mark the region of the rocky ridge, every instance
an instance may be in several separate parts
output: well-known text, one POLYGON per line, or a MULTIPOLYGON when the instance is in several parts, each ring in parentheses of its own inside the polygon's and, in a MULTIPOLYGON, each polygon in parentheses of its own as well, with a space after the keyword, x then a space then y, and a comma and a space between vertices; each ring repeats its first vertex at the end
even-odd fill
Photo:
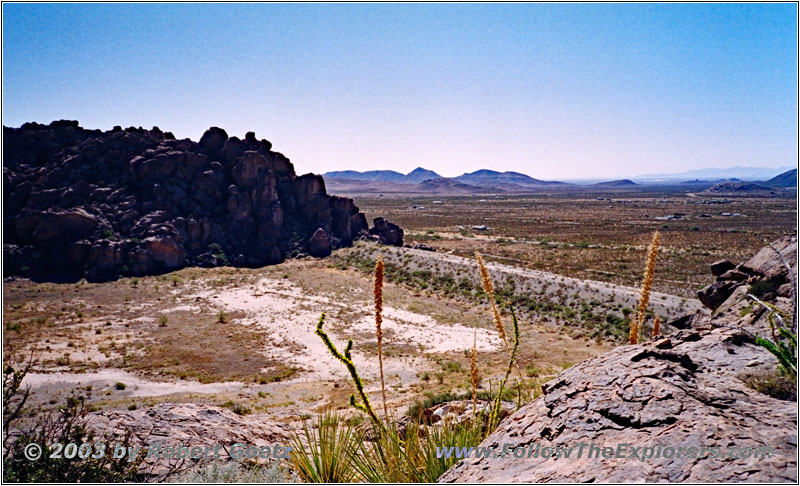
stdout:
MULTIPOLYGON (((440 478, 440 482, 504 483, 511 482, 741 482, 797 482, 797 401, 779 400, 748 387, 743 377, 753 373, 776 371, 777 359, 764 348, 755 344, 754 335, 770 336, 766 312, 746 296, 749 287, 742 285, 721 302, 713 314, 701 311, 679 320, 684 329, 639 345, 626 345, 571 367, 543 386, 543 395, 509 416, 481 445, 501 451, 504 444, 526 447, 523 458, 493 457, 463 459, 440 478), (527 456, 531 446, 574 448, 570 457, 527 456), (589 445, 614 448, 613 455, 588 457, 589 445), (640 459, 644 449, 654 456, 660 449, 660 456, 640 459), (577 458, 579 444, 586 444, 581 457, 577 458), (711 448, 718 448, 719 457, 712 457, 711 448), (641 447, 633 457, 633 447, 641 447), (672 448, 667 458, 666 446, 672 448), (619 444, 624 446, 617 457, 619 444)), ((793 276, 797 275, 797 239, 793 235, 771 244, 781 250, 782 259, 769 246, 744 265, 764 276, 787 274, 783 259, 791 265, 793 276)), ((773 294, 772 304, 792 315, 794 298, 773 294)), ((715 264, 715 272, 731 271, 726 265, 715 264)))
POLYGON ((77 121, 61 121, 45 125, 30 122, 19 128, 3 127, 4 151, 3 257, 5 275, 23 275, 43 278, 100 281, 122 276, 159 273, 190 265, 206 266, 229 265, 253 267, 277 263, 288 257, 306 254, 324 256, 366 234, 369 228, 365 217, 349 198, 327 195, 323 176, 311 174, 297 175, 289 159, 272 149, 271 143, 249 131, 243 140, 213 126, 198 141, 180 140, 156 127, 150 129, 117 127, 106 132, 81 128, 77 121))

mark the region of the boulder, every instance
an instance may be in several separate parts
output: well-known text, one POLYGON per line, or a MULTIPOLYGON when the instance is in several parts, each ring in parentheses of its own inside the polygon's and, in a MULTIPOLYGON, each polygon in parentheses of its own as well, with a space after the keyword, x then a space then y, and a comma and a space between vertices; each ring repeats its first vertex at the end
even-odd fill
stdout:
POLYGON ((200 149, 207 153, 212 153, 220 151, 228 138, 226 131, 217 127, 211 127, 204 133, 198 143, 200 149))
POLYGON ((754 256, 749 260, 741 265, 740 269, 744 272, 752 274, 762 275, 768 279, 776 282, 780 284, 786 282, 787 270, 787 265, 794 267, 797 263, 797 242, 796 237, 792 238, 784 238, 775 242, 769 246, 764 247, 754 256))
POLYGON ((726 272, 733 269, 736 265, 729 260, 721 260, 716 262, 715 262, 710 265, 711 269, 711 273, 716 277, 720 276, 726 272))
POLYGON ((440 478, 440 482, 492 483, 585 482, 619 483, 672 482, 797 482, 796 402, 778 400, 748 388, 739 376, 755 363, 775 367, 776 359, 742 330, 716 327, 702 332, 688 330, 642 345, 626 345, 572 367, 543 386, 542 396, 505 419, 480 445, 500 453, 506 444, 508 457, 469 458, 459 462, 440 478), (542 457, 545 448, 562 448, 570 452, 570 458, 542 457), (509 451, 521 447, 523 459, 516 459, 509 451), (611 447, 611 453, 601 456, 602 448, 611 447))
POLYGON ((160 265, 167 270, 173 270, 179 268, 183 265, 185 257, 185 251, 182 246, 174 238, 167 236, 159 237, 147 237, 142 243, 149 256, 156 264, 160 265))
MULTIPOLYGON (((89 428, 99 436, 108 434, 112 442, 120 441, 131 431, 135 447, 144 447, 156 443, 166 446, 176 446, 180 443, 187 446, 213 447, 222 444, 229 452, 231 445, 238 443, 262 447, 287 446, 291 444, 292 428, 289 424, 273 421, 261 414, 239 415, 226 408, 192 403, 159 403, 150 407, 143 407, 133 410, 108 410, 87 414, 89 428)), ((139 467, 144 477, 156 477, 186 466, 185 459, 149 458, 139 467)), ((223 461, 232 460, 229 453, 220 450, 219 459, 223 461)))
POLYGON ((717 309, 733 292, 737 287, 743 284, 742 282, 732 281, 718 281, 698 291, 697 295, 699 300, 707 307, 712 310, 717 309))
POLYGON ((77 208, 67 211, 49 211, 42 214, 39 220, 33 235, 34 245, 44 248, 59 246, 65 246, 66 244, 90 235, 97 225, 97 218, 82 208, 77 208))
POLYGON ((327 233, 322 228, 318 228, 309 240, 309 252, 312 256, 320 258, 325 257, 331 254, 331 244, 327 233))
POLYGON ((403 230, 397 225, 388 221, 381 217, 378 217, 373 220, 373 228, 368 229, 371 235, 377 235, 381 244, 401 247, 403 244, 403 230))

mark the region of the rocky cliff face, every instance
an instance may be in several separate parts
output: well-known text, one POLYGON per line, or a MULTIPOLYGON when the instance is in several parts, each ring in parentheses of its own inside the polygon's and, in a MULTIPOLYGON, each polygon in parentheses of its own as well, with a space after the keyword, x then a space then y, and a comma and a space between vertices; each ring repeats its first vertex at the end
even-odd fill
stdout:
POLYGON ((17 129, 4 127, 4 210, 4 273, 53 278, 104 280, 123 275, 140 275, 169 271, 187 265, 212 266, 216 265, 257 266, 279 262, 289 256, 311 252, 322 257, 337 247, 346 246, 369 229, 365 217, 350 199, 327 195, 322 176, 310 174, 297 176, 289 159, 271 149, 271 143, 249 132, 244 140, 228 136, 222 128, 209 128, 198 142, 177 139, 158 129, 117 128, 106 132, 82 129, 76 121, 58 121, 46 126, 30 122, 17 129))
MULTIPOLYGON (((740 286, 720 304, 712 315, 700 312, 679 321, 687 328, 640 345, 623 346, 570 368, 543 386, 543 396, 510 415, 481 445, 500 451, 508 443, 509 456, 464 459, 440 478, 441 482, 501 483, 514 482, 791 482, 797 482, 797 400, 780 400, 750 388, 745 382, 746 375, 776 370, 777 360, 764 348, 754 343, 754 334, 770 336, 766 313, 745 296, 748 287, 740 286), (570 457, 541 457, 545 447, 572 447, 570 457), (522 447, 520 458, 510 453, 513 447, 522 447), (529 452, 539 444, 539 451, 529 456, 529 452), (590 456, 590 444, 599 448, 590 456), (578 453, 581 443, 584 447, 579 458, 578 453)), ((783 260, 792 265, 794 277, 797 273, 797 238, 793 237, 774 242, 772 246, 781 250, 782 258, 769 248, 747 264, 758 263, 758 268, 747 267, 763 276, 787 274, 783 260)), ((792 298, 773 294, 772 303, 790 315, 794 308, 792 298)))

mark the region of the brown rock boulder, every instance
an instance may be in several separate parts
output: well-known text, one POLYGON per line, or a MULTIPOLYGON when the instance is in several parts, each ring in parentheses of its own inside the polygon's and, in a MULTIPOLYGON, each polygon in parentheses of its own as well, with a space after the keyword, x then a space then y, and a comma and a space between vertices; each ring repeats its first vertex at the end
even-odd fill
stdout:
POLYGON ((318 228, 309 240, 309 252, 312 256, 320 258, 328 256, 331 254, 331 243, 327 233, 322 228, 318 228))
POLYGON ((381 244, 403 247, 403 230, 399 226, 384 219, 385 218, 378 217, 373 220, 373 228, 369 228, 369 234, 378 236, 381 244))
POLYGON ((797 237, 791 237, 789 238, 783 238, 772 243, 772 247, 768 246, 764 247, 754 256, 749 260, 740 266, 741 271, 752 274, 757 274, 764 275, 767 279, 782 283, 786 280, 787 270, 785 263, 792 267, 796 266, 797 262, 797 237))
MULTIPOLYGON (((287 424, 272 421, 260 414, 242 416, 222 407, 183 403, 160 403, 151 407, 134 410, 110 410, 88 414, 89 428, 101 436, 108 434, 111 442, 120 441, 130 430, 135 446, 144 447, 156 443, 167 446, 185 445, 207 447, 222 445, 229 451, 234 444, 262 446, 287 446, 291 444, 292 428, 287 424)), ((154 477, 166 473, 185 462, 185 459, 149 458, 141 466, 141 473, 154 477)), ((230 455, 219 448, 219 460, 226 461, 231 460, 230 455)))
POLYGON ((33 235, 34 245, 44 248, 54 246, 61 246, 90 235, 97 225, 97 218, 80 207, 67 211, 51 211, 43 213, 40 218, 33 235))
POLYGON ((721 260, 716 262, 715 262, 710 265, 711 269, 711 273, 716 277, 720 276, 726 272, 735 268, 735 264, 729 260, 721 260))
POLYGON ((169 236, 158 236, 156 237, 148 237, 142 241, 142 245, 146 251, 150 259, 157 265, 169 270, 180 268, 184 264, 186 253, 182 245, 169 236))
POLYGON ((223 147, 228 137, 226 131, 217 127, 211 127, 204 133, 198 143, 198 147, 207 152, 211 152, 211 153, 220 151, 223 147))
POLYGON ((743 282, 740 282, 731 280, 729 281, 718 281, 698 291, 697 295, 699 300, 707 307, 712 310, 717 309, 733 292, 738 286, 743 285, 743 282))

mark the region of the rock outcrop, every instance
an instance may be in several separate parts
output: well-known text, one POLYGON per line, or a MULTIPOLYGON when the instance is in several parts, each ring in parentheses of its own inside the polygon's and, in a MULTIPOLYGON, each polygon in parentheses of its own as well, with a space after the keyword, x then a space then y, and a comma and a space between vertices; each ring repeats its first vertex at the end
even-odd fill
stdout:
MULTIPOLYGON (((797 402, 777 399, 748 387, 743 377, 755 372, 775 371, 778 362, 766 349, 755 344, 754 335, 769 336, 766 313, 745 296, 747 288, 741 285, 710 315, 698 312, 682 320, 687 328, 639 345, 626 345, 571 367, 543 386, 543 395, 503 420, 497 429, 481 444, 501 452, 506 443, 508 456, 463 459, 440 478, 441 482, 503 483, 514 482, 797 482, 797 402), (543 449, 566 446, 558 458, 543 449), (519 458, 509 452, 515 447, 522 447, 519 458)), ((762 252, 742 266, 766 276, 785 273, 784 265, 772 250, 762 252)), ((786 256, 798 244, 795 236, 772 243, 786 256)), ((794 309, 792 299, 776 296, 772 303, 790 315, 794 309)), ((797 274, 796 257, 793 263, 793 276, 797 274)))
POLYGON ((717 277, 716 281, 698 292, 698 298, 708 309, 715 310, 731 296, 738 287, 745 286, 759 285, 758 294, 768 300, 774 299, 780 287, 787 284, 791 284, 786 265, 795 266, 797 262, 797 238, 781 239, 763 248, 754 256, 746 262, 736 265, 726 260, 716 262, 711 265, 712 274, 717 277))
POLYGON ((155 127, 151 130, 115 127, 112 131, 86 130, 73 121, 59 121, 46 125, 28 123, 17 129, 4 127, 4 210, 4 273, 52 279, 77 279, 83 277, 94 281, 126 276, 165 272, 187 265, 216 265, 259 266, 280 262, 286 257, 311 253, 323 256, 368 233, 367 220, 350 199, 327 195, 322 176, 311 174, 297 176, 290 161, 250 131, 243 141, 216 127, 207 130, 198 143, 187 139, 179 140, 155 127))
MULTIPOLYGON (((221 460, 231 460, 230 453, 237 453, 231 449, 234 444, 259 447, 268 446, 290 446, 292 429, 288 424, 270 421, 255 415, 241 416, 225 408, 193 404, 161 403, 152 407, 135 410, 113 410, 89 414, 89 427, 101 436, 107 436, 110 444, 120 441, 130 432, 134 447, 142 447, 144 457, 148 446, 155 444, 165 447, 212 447, 220 445, 217 456, 221 460)), ((159 459, 154 451, 152 458, 147 458, 141 467, 142 471, 151 476, 163 474, 182 462, 192 463, 194 459, 170 458, 169 452, 164 452, 159 459)), ((208 455, 198 461, 210 461, 208 455)))

